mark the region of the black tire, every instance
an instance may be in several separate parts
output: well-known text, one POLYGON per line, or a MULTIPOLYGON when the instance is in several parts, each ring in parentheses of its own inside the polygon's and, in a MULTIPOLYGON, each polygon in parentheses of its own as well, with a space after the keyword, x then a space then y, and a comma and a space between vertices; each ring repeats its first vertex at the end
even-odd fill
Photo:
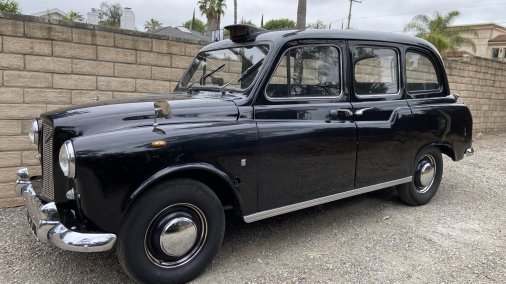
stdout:
POLYGON ((441 153, 439 149, 434 147, 422 149, 417 155, 412 166, 412 172, 413 180, 409 183, 398 186, 398 194, 401 200, 406 203, 413 206, 418 206, 426 204, 431 200, 436 193, 440 185, 443 172, 443 162, 441 153), (420 176, 421 169, 427 162, 435 164, 435 168, 433 178, 430 184, 425 183, 425 187, 421 179, 421 174, 420 176))
MULTIPOLYGON (((205 184, 189 179, 177 179, 162 182, 156 185, 138 199, 128 213, 122 225, 116 245, 116 251, 119 262, 128 275, 137 282, 148 283, 182 283, 190 281, 199 275, 211 262, 218 251, 223 239, 225 228, 225 220, 223 208, 217 196, 205 184), (167 228, 174 228, 181 231, 180 222, 172 227, 169 223, 182 219, 195 221, 188 226, 190 235, 196 237, 192 246, 191 242, 192 238, 186 238, 189 249, 184 257, 167 254, 161 240, 164 232, 170 234, 167 228)), ((180 231, 170 236, 180 236, 180 231)), ((168 246, 172 248, 179 246, 168 246)), ((184 234, 186 229, 182 229, 184 234)))

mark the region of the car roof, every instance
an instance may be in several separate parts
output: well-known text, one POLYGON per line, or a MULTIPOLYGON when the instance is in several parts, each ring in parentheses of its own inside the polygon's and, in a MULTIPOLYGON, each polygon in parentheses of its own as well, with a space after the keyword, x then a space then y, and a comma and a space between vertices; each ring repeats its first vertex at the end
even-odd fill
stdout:
MULTIPOLYGON (((283 44, 288 41, 294 40, 311 39, 344 39, 349 40, 387 42, 422 46, 429 48, 437 53, 437 49, 430 43, 425 40, 419 38, 411 35, 397 33, 372 31, 354 30, 333 30, 310 29, 306 30, 289 30, 269 32, 258 35, 254 42, 262 42, 269 41, 283 44)), ((234 45, 241 45, 244 43, 235 43, 228 39, 207 45, 203 50, 208 50, 217 49, 234 45)))

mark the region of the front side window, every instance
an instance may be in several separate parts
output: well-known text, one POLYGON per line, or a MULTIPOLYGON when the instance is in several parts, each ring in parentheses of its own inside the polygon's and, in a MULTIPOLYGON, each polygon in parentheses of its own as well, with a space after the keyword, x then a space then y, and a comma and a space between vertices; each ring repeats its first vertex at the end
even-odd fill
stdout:
POLYGON ((360 46, 354 48, 353 52, 354 72, 354 83, 355 93, 358 95, 380 95, 397 94, 399 91, 399 78, 398 55, 395 49, 378 47, 366 47, 360 46))
POLYGON ((414 52, 408 51, 406 54, 406 72, 407 88, 408 92, 414 92, 429 91, 438 90, 440 86, 437 76, 436 70, 433 64, 429 58, 421 53, 414 52))
POLYGON ((220 89, 225 87, 229 89, 243 90, 249 87, 256 77, 269 51, 269 46, 265 45, 236 47, 210 51, 202 52, 198 54, 192 63, 187 73, 181 81, 180 87, 185 88, 213 88, 220 89))
POLYGON ((326 97, 337 97, 341 94, 340 59, 339 50, 334 46, 299 46, 288 50, 284 53, 266 88, 268 98, 279 99, 315 98, 326 97))

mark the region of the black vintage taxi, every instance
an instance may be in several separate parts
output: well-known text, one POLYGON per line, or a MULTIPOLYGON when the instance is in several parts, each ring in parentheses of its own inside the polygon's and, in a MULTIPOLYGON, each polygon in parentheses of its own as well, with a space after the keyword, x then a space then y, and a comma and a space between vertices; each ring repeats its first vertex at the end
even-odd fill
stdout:
POLYGON ((115 247, 119 261, 130 277, 140 283, 187 282, 200 274, 215 256, 222 242, 225 228, 224 209, 230 209, 247 223, 336 200, 389 187, 397 187, 399 198, 410 205, 423 205, 430 201, 438 189, 443 173, 442 153, 457 161, 472 153, 472 119, 469 109, 450 92, 442 59, 436 49, 426 41, 407 35, 361 31, 307 30, 270 32, 243 25, 227 26, 231 38, 204 47, 196 56, 172 94, 141 97, 137 100, 102 102, 44 113, 33 122, 30 138, 38 146, 43 175, 31 177, 26 169, 19 170, 15 190, 26 202, 29 224, 38 239, 66 250, 85 252, 105 251, 115 247))

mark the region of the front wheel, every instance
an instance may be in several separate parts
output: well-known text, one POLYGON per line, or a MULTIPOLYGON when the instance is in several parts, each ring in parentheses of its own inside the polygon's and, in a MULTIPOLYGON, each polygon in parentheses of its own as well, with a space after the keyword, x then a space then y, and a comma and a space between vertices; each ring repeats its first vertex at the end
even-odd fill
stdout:
POLYGON ((401 200, 410 205, 416 206, 423 205, 429 202, 436 193, 441 182, 443 170, 443 164, 441 152, 438 148, 431 147, 421 150, 415 158, 412 172, 413 180, 409 183, 398 186, 398 194, 401 200))
POLYGON ((129 212, 122 226, 116 249, 119 261, 124 269, 130 277, 137 281, 145 283, 181 283, 189 281, 199 275, 212 260, 221 245, 225 228, 225 219, 222 205, 216 195, 205 185, 197 181, 189 179, 178 179, 160 183, 152 188, 145 194, 139 198, 129 212))

